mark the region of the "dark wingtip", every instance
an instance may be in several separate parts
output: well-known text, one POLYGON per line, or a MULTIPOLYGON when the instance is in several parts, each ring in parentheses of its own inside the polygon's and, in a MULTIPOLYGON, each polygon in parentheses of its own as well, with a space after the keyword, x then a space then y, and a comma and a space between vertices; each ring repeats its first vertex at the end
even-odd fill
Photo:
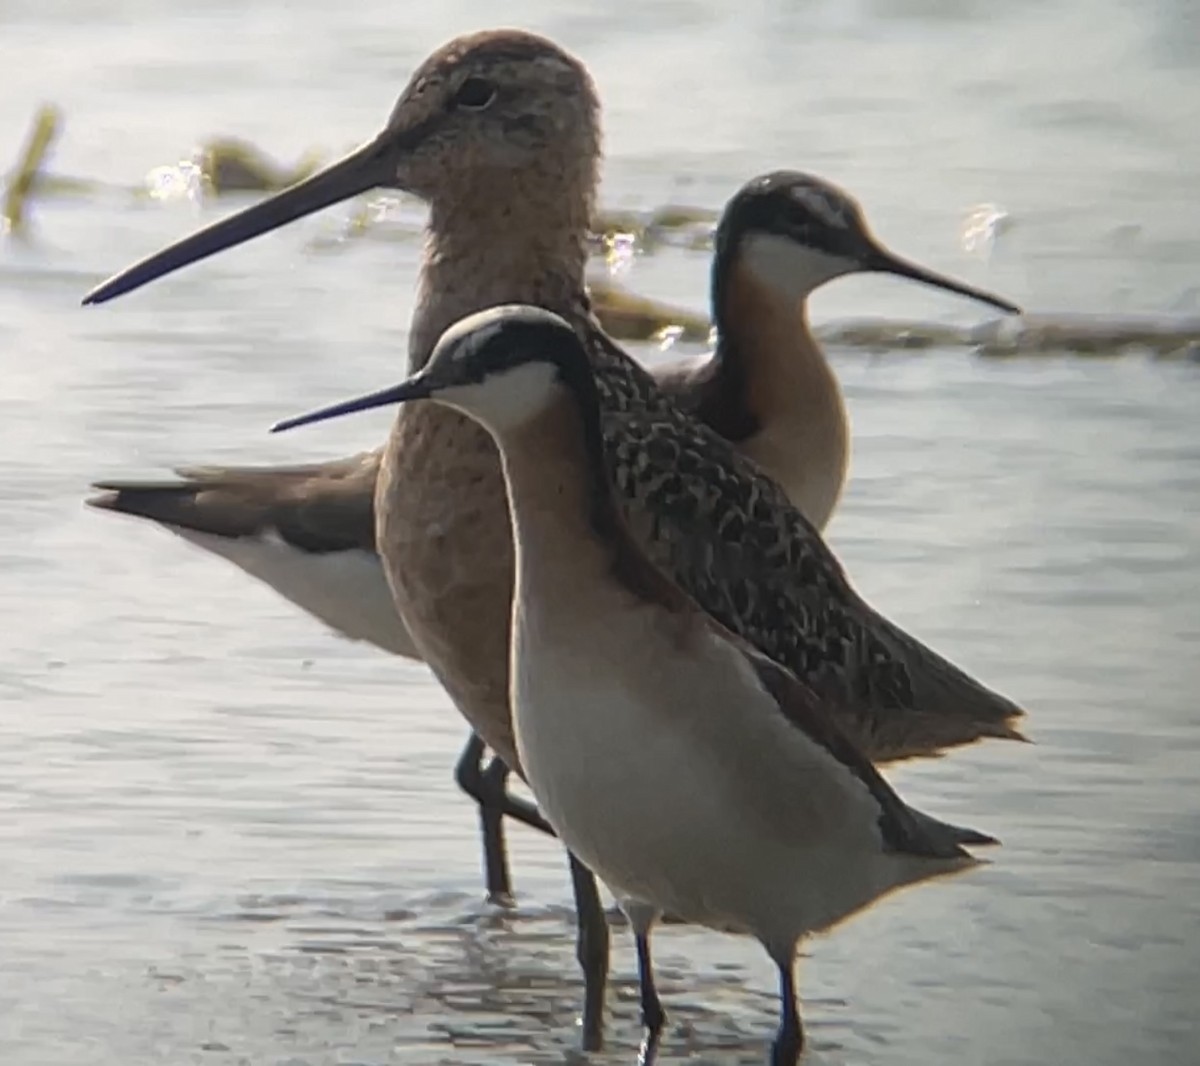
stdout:
POLYGON ((104 510, 119 510, 118 495, 115 491, 107 490, 106 486, 96 484, 90 488, 106 490, 98 494, 86 497, 83 502, 88 507, 104 510))
POLYGON ((160 487, 161 483, 148 481, 144 482, 100 480, 90 483, 88 487, 106 495, 118 495, 124 492, 160 487))
POLYGON ((97 490, 96 494, 85 497, 84 504, 93 508, 138 516, 153 517, 146 505, 162 498, 165 493, 175 497, 189 494, 191 486, 177 482, 165 481, 96 481, 88 487, 97 490))
POLYGON ((96 509, 125 514, 142 514, 137 507, 131 506, 131 502, 137 499, 137 487, 127 483, 111 482, 96 482, 89 487, 99 491, 84 498, 85 506, 96 509))
POLYGON ((1030 745, 1034 742, 1019 729, 1014 723, 1019 721, 1027 715, 1023 709, 1018 708, 994 731, 986 735, 992 739, 1009 740, 1030 745))
POLYGON ((978 846, 983 847, 1000 845, 1000 840, 994 836, 970 828, 951 826, 956 843, 963 847, 978 846))
POLYGON ((914 808, 908 808, 919 838, 924 842, 917 850, 917 854, 928 854, 943 858, 958 857, 971 857, 968 847, 983 847, 999 845, 1000 841, 989 834, 943 821, 914 808))

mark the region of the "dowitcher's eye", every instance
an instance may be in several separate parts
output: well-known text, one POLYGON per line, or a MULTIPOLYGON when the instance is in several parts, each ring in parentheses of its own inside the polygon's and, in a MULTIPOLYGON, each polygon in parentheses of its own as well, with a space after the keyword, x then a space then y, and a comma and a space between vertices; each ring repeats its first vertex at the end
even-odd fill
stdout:
POLYGON ((490 81, 477 77, 468 77, 453 95, 453 106, 468 110, 482 110, 487 108, 494 100, 496 96, 496 88, 490 81))

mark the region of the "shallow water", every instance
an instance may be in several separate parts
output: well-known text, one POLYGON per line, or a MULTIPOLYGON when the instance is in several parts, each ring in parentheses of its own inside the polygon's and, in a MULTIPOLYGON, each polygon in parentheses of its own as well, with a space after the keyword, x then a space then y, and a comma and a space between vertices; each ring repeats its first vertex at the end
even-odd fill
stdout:
MULTIPOLYGON (((449 775, 465 729, 424 670, 339 641, 265 589, 157 529, 80 508, 87 481, 200 461, 284 462, 343 454, 378 442, 386 414, 272 439, 264 431, 275 418, 396 379, 417 264, 414 242, 334 241, 348 213, 331 212, 99 310, 76 307, 91 283, 227 207, 138 204, 118 194, 38 203, 31 242, 0 241, 0 566, 0 837, 0 1058, 24 1066, 119 1063, 556 1063, 573 1060, 578 992, 564 861, 548 843, 512 830, 519 910, 505 916, 482 904, 474 817, 449 775)), ((1200 633, 1200 382, 1190 361, 978 358, 960 350, 870 355, 835 350, 856 430, 853 482, 828 535, 861 590, 890 616, 1031 709, 1032 747, 993 745, 892 774, 908 800, 1004 839, 986 870, 892 899, 811 948, 800 977, 817 1063, 1200 1063, 1194 1004, 1200 1000, 1200 726, 1195 649, 1200 633)), ((670 201, 717 208, 744 178, 775 165, 811 168, 855 190, 882 238, 907 255, 1002 291, 1034 310, 1084 314, 1195 312, 1200 24, 1187 0, 1146 6, 869 0, 721 5, 676 0, 603 13, 585 4, 510 3, 502 19, 557 36, 593 66, 607 105, 606 205, 648 208, 670 201), (963 251, 957 233, 969 207, 997 202, 1013 221, 989 257, 963 251)), ((56 99, 68 117, 53 169, 129 185, 215 131, 247 136, 285 160, 312 144, 335 152, 373 132, 414 63, 450 34, 496 21, 491 5, 208 4, 11 0, 0 14, 0 142, 16 149, 35 104, 56 99)), ((663 1061, 762 1062, 774 1022, 773 972, 754 944, 670 926, 657 937, 670 1028, 663 1061)), ((935 323, 980 322, 976 309, 886 279, 848 279, 817 296, 817 321, 870 314, 935 323)), ((703 309, 707 256, 675 249, 639 260, 626 280, 642 292, 703 309)), ((637 1035, 631 947, 619 930, 608 1062, 631 1061, 637 1035)))

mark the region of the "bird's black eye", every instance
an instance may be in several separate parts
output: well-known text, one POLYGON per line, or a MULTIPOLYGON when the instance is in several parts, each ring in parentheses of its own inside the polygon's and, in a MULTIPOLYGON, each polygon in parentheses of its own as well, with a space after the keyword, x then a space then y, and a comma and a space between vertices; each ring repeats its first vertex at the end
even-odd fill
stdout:
POLYGON ((476 111, 486 109, 494 100, 496 96, 496 88, 490 81, 479 77, 469 77, 460 85, 453 98, 454 107, 476 111))

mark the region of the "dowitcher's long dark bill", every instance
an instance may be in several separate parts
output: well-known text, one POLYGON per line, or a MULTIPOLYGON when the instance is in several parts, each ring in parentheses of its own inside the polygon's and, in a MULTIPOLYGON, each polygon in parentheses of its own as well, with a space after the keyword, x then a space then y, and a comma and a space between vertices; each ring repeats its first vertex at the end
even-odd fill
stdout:
POLYGON ((390 129, 337 162, 301 182, 266 200, 209 226, 118 273, 89 292, 82 302, 86 305, 102 303, 129 292, 174 271, 278 228, 300 218, 374 188, 391 184, 395 180, 396 162, 405 147, 402 139, 390 129))
POLYGON ((274 433, 380 407, 400 404, 411 400, 428 398, 435 389, 425 372, 421 372, 397 385, 358 398, 345 401, 308 413, 283 420, 273 425, 270 431, 274 433))
POLYGON ((1008 313, 1023 314, 1022 309, 1017 305, 997 295, 934 272, 900 257, 881 247, 876 247, 871 255, 863 264, 863 269, 872 272, 883 272, 906 278, 988 304, 1008 313))

